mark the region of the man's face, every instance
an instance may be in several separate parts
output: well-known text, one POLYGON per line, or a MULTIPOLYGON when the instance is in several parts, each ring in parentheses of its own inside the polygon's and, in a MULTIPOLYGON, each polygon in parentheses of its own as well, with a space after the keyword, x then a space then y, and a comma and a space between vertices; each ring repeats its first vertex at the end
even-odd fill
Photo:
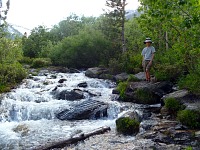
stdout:
POLYGON ((146 42, 146 46, 148 47, 152 44, 150 42, 146 42))

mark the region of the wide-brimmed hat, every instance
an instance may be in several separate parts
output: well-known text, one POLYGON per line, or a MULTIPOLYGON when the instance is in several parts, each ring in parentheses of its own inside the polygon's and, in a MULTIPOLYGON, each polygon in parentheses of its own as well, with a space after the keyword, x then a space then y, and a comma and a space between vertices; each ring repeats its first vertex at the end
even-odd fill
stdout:
POLYGON ((145 39, 144 44, 149 43, 153 43, 151 39, 152 38, 146 38, 146 41, 145 39))

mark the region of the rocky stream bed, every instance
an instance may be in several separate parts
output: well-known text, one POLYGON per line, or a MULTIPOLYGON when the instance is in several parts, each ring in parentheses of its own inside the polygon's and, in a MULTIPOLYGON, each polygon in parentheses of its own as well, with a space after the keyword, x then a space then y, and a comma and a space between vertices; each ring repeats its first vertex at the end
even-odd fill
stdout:
MULTIPOLYGON (((200 150, 200 130, 192 130, 182 124, 175 119, 170 117, 168 110, 162 106, 164 100, 168 97, 174 97, 186 105, 186 109, 199 110, 200 106, 200 102, 199 97, 192 95, 186 90, 181 90, 175 89, 173 84, 169 82, 160 82, 152 81, 150 84, 144 81, 143 73, 136 74, 137 81, 129 82, 126 92, 127 102, 121 101, 118 91, 116 89, 116 82, 121 81, 126 81, 129 75, 125 73, 117 75, 110 75, 105 68, 90 68, 86 71, 79 72, 78 70, 53 70, 46 69, 39 72, 37 76, 30 75, 28 79, 25 79, 20 86, 8 93, 1 95, 0 104, 0 149, 7 150, 19 150, 46 149, 45 147, 48 143, 53 144, 66 140, 102 127, 109 127, 111 130, 101 134, 91 136, 74 144, 67 144, 57 148, 50 148, 57 150, 149 150, 183 150, 190 147, 196 150, 200 150), (140 129, 138 134, 134 136, 125 136, 116 132, 115 120, 124 116, 132 116, 140 121, 140 129), (141 91, 146 92, 143 96, 136 94, 141 91)), ((34 69, 31 73, 35 74, 34 69)))

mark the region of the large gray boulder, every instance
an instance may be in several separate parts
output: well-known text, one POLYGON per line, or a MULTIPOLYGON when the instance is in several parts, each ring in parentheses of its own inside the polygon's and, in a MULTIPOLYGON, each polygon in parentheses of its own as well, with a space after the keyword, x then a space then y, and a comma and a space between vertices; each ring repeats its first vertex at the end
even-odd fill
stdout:
POLYGON ((90 68, 86 70, 85 74, 87 77, 94 78, 99 78, 99 76, 107 71, 106 69, 97 67, 93 67, 95 68, 90 68))
POLYGON ((126 81, 129 77, 130 76, 126 73, 123 73, 115 75, 114 80, 118 82, 122 81, 126 81))
POLYGON ((174 98, 179 101, 186 106, 186 109, 195 110, 200 110, 200 96, 195 95, 189 92, 188 90, 184 89, 182 90, 178 90, 171 93, 167 94, 162 97, 163 104, 164 104, 165 99, 170 98, 174 98))
POLYGON ((103 102, 89 99, 79 104, 75 105, 69 110, 65 110, 57 114, 56 117, 61 120, 73 120, 90 119, 96 119, 102 117, 106 117, 107 115, 107 111, 108 105, 103 102))
POLYGON ((59 92, 61 93, 56 94, 56 98, 60 100, 73 100, 71 101, 75 100, 79 100, 84 98, 84 95, 82 91, 81 90, 77 90, 75 89, 70 91, 66 90, 59 92))
POLYGON ((160 101, 163 96, 164 95, 169 93, 173 90, 172 89, 173 84, 169 82, 163 82, 151 83, 143 81, 139 82, 131 82, 129 83, 127 88, 125 92, 125 95, 123 99, 124 101, 128 101, 141 104, 154 104, 162 102, 160 101))

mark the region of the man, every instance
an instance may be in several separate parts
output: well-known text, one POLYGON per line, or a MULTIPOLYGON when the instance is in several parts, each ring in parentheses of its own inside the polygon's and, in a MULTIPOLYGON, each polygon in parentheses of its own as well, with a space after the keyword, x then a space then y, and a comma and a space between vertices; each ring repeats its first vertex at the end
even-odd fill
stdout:
POLYGON ((150 38, 146 38, 146 41, 145 39, 144 44, 146 44, 146 47, 142 50, 142 54, 143 58, 142 65, 145 73, 146 81, 150 82, 151 78, 150 80, 150 68, 151 68, 154 57, 155 49, 152 45, 151 47, 152 42, 150 38))

